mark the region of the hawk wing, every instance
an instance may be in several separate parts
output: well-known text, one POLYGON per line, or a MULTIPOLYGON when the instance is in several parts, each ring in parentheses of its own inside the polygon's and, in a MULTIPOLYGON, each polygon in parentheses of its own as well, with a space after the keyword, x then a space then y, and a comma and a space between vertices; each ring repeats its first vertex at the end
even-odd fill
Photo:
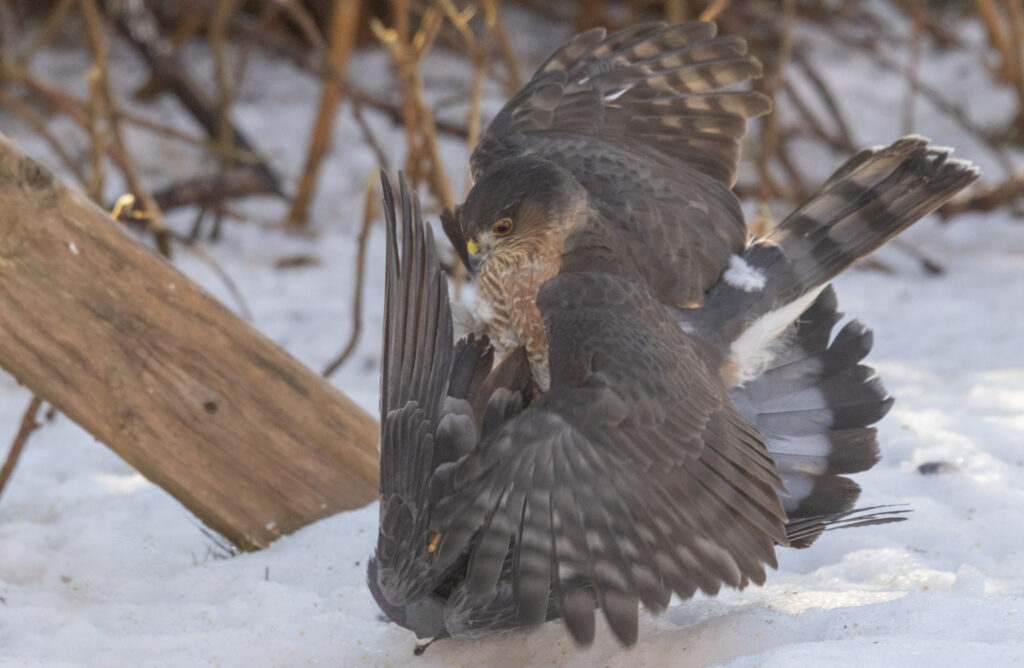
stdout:
POLYGON ((381 423, 380 527, 376 557, 371 573, 371 588, 379 586, 385 599, 396 607, 425 595, 437 585, 449 563, 439 562, 429 553, 429 483, 434 470, 446 460, 453 461, 459 456, 450 442, 476 441, 475 421, 469 418, 461 424, 445 414, 444 401, 449 392, 449 385, 468 386, 475 376, 487 374, 491 362, 473 341, 453 347, 453 329, 446 281, 441 272, 430 228, 422 224, 418 201, 409 194, 404 178, 401 183, 402 226, 397 231, 394 196, 387 178, 381 173, 386 221, 386 281, 380 409, 381 423), (453 374, 453 363, 458 355, 459 361, 453 374), (471 433, 458 434, 460 428, 471 433))
POLYGON ((511 602, 510 561, 504 567, 503 581, 491 596, 467 600, 464 583, 466 554, 439 554, 429 523, 437 505, 452 493, 443 473, 483 438, 520 411, 531 390, 530 367, 524 351, 519 349, 493 368, 493 351, 486 337, 469 336, 453 344, 452 322, 446 282, 442 274, 430 228, 423 224, 417 199, 401 178, 401 227, 397 224, 394 198, 388 179, 382 174, 386 235, 386 285, 381 392, 381 437, 380 524, 377 549, 367 568, 368 585, 376 601, 391 620, 416 632, 419 637, 468 636, 515 626, 515 609, 511 602))
POLYGON ((727 265, 731 254, 742 251, 748 234, 738 202, 731 191, 747 118, 767 112, 771 101, 757 92, 723 89, 761 75, 761 64, 748 54, 744 39, 716 36, 713 23, 692 22, 669 26, 659 23, 639 25, 606 37, 602 28, 583 33, 560 48, 539 69, 528 84, 510 100, 492 122, 470 160, 475 179, 503 158, 530 155, 544 157, 569 170, 588 192, 595 205, 615 227, 621 242, 660 301, 678 306, 696 306, 727 265))
POLYGON ((776 491, 782 485, 758 432, 736 411, 696 342, 686 336, 638 276, 584 269, 594 260, 585 250, 577 262, 570 252, 560 274, 542 285, 538 301, 550 339, 551 390, 499 429, 459 463, 454 473, 455 494, 437 508, 434 528, 441 532, 440 553, 459 554, 473 541, 466 586, 470 596, 491 596, 511 544, 513 552, 512 581, 520 624, 534 624, 545 620, 552 595, 571 633, 580 643, 593 640, 595 603, 599 604, 617 637, 628 645, 636 640, 638 602, 657 612, 666 606, 673 591, 687 598, 699 589, 713 594, 723 584, 735 586, 764 581, 764 564, 775 565, 774 544, 786 544, 785 516, 776 491))

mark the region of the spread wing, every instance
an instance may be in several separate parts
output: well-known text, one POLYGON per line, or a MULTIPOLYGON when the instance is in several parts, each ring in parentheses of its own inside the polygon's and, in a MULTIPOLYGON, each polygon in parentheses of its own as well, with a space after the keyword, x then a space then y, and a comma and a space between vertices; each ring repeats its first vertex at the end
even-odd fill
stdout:
POLYGON ((671 319, 643 281, 634 276, 588 270, 568 256, 561 273, 542 286, 538 300, 550 340, 551 390, 489 437, 457 466, 454 485, 459 491, 438 508, 436 529, 442 532, 439 551, 459 553, 473 543, 466 585, 470 596, 486 597, 493 591, 511 545, 513 553, 512 581, 520 624, 534 624, 545 620, 552 595, 573 636, 582 643, 593 639, 595 603, 599 605, 617 637, 628 645, 636 640, 638 602, 657 612, 666 606, 673 591, 687 598, 698 589, 715 593, 723 583, 734 587, 764 580, 764 564, 775 565, 774 544, 786 544, 785 515, 775 490, 782 485, 757 431, 736 411, 698 348, 671 319))
MULTIPOLYGON (((439 268, 431 230, 422 223, 418 201, 409 195, 405 181, 401 179, 402 230, 396 230, 395 203, 388 179, 382 174, 386 228, 386 286, 381 389, 381 428, 380 527, 374 576, 370 587, 379 584, 386 599, 396 606, 417 598, 435 587, 445 565, 431 559, 428 551, 429 481, 444 454, 436 438, 450 379, 455 385, 467 384, 466 363, 460 364, 459 374, 452 374, 454 355, 452 322, 448 298, 447 284, 439 268)), ((480 360, 489 371, 490 359, 480 360)), ((465 343, 457 352, 466 353, 465 343)), ((475 432, 468 437, 475 443, 475 432)))
POLYGON ((479 438, 520 411, 531 389, 529 364, 524 351, 519 348, 493 369, 493 350, 486 338, 468 337, 453 344, 453 329, 446 281, 441 272, 431 230, 422 222, 418 200, 401 178, 401 226, 397 223, 394 198, 388 179, 382 174, 386 231, 386 283, 381 386, 381 441, 380 524, 376 554, 368 565, 368 584, 376 600, 391 620, 425 634, 449 617, 450 633, 472 632, 509 623, 499 614, 503 598, 499 595, 473 606, 462 599, 449 603, 436 592, 457 584, 464 569, 464 554, 438 555, 429 522, 437 504, 453 491, 435 478, 478 444, 479 438))
POLYGON ((557 50, 493 120, 470 160, 475 179, 505 157, 540 155, 568 169, 588 191, 597 208, 615 225, 623 244, 660 300, 678 306, 696 306, 727 265, 730 254, 743 250, 747 231, 738 203, 731 191, 747 118, 765 113, 771 106, 767 97, 751 91, 724 90, 761 75, 761 64, 747 53, 746 43, 740 38, 716 37, 713 23, 692 22, 669 26, 655 23, 635 26, 606 37, 602 28, 583 33, 557 50))

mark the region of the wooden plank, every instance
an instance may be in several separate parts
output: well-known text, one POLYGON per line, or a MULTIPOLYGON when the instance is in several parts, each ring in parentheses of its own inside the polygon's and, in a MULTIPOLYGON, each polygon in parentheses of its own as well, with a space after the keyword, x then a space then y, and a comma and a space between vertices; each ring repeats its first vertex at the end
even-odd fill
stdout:
POLYGON ((243 549, 264 548, 277 537, 335 512, 362 506, 378 497, 377 421, 334 388, 219 303, 172 266, 143 247, 82 194, 66 186, 0 135, 0 365, 183 503, 204 522, 243 549))

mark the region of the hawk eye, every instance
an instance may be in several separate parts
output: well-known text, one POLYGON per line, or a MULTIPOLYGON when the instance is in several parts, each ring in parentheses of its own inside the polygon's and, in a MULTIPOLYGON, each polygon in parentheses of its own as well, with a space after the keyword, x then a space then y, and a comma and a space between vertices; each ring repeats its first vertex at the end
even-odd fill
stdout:
POLYGON ((493 233, 498 236, 503 236, 508 234, 512 228, 512 224, 511 219, 505 218, 495 223, 492 228, 493 233))

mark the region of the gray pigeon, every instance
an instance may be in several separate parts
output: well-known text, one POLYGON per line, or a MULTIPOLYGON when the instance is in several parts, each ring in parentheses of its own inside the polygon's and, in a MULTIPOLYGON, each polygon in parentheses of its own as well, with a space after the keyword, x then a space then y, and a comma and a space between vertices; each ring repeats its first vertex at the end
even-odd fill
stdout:
POLYGON ((445 231, 478 284, 475 333, 455 343, 445 279, 416 201, 401 182, 401 229, 387 178, 383 178, 387 230, 387 287, 381 396, 381 516, 377 551, 369 566, 369 587, 388 618, 416 633, 420 650, 435 638, 470 637, 561 618, 577 643, 592 642, 597 608, 624 645, 636 642, 638 605, 659 613, 674 593, 682 598, 765 581, 765 566, 776 567, 775 546, 808 547, 825 529, 899 521, 903 510, 854 507, 860 488, 844 475, 869 469, 879 458, 874 425, 893 403, 870 368, 860 363, 871 348, 871 333, 855 320, 831 335, 840 317, 830 280, 976 179, 977 170, 917 136, 860 152, 839 168, 812 198, 763 239, 750 239, 732 188, 745 120, 770 109, 763 95, 731 88, 761 73, 742 39, 715 36, 714 24, 695 22, 676 25, 644 24, 607 36, 601 29, 581 34, 556 51, 492 122, 470 161, 476 182, 462 206, 441 216, 445 231))

